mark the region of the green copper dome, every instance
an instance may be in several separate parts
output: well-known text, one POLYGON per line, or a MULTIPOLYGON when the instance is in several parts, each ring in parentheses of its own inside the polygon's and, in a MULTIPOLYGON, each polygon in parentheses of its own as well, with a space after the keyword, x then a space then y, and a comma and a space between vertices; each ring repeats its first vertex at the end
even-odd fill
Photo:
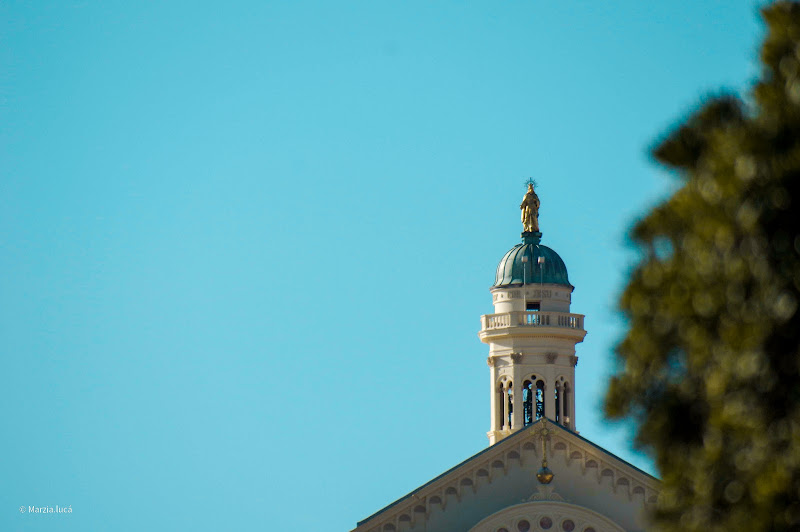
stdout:
POLYGON ((573 288, 569 281, 566 267, 563 261, 555 251, 548 247, 540 244, 541 233, 523 233, 523 242, 515 246, 505 254, 498 265, 494 287, 501 287, 514 285, 543 283, 563 285, 573 288), (545 260, 539 261, 540 256, 545 260), (526 257, 527 263, 522 259, 526 257))

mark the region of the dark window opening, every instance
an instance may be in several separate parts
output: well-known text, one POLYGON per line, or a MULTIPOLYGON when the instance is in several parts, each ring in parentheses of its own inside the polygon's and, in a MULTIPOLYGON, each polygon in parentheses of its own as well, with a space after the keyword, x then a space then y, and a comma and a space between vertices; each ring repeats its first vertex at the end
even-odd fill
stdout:
POLYGON ((535 394, 536 402, 536 418, 537 420, 545 416, 544 391, 544 382, 540 379, 536 384, 536 390, 535 394))
POLYGON ((508 395, 507 410, 508 414, 507 419, 507 427, 512 428, 513 412, 513 392, 511 388, 511 383, 509 383, 508 395))
POLYGON ((538 301, 535 301, 531 302, 526 302, 526 311, 540 311, 540 302, 538 301))
POLYGON ((503 416, 503 411, 504 391, 501 385, 497 390, 497 398, 496 405, 497 409, 496 422, 499 426, 495 426, 495 430, 502 430, 503 416))
POLYGON ((526 426, 534 422, 533 401, 533 384, 529 381, 525 381, 523 388, 523 409, 524 425, 526 426))
POLYGON ((556 383, 555 390, 555 420, 557 423, 561 423, 560 413, 561 409, 560 407, 561 391, 561 387, 560 383, 556 383))

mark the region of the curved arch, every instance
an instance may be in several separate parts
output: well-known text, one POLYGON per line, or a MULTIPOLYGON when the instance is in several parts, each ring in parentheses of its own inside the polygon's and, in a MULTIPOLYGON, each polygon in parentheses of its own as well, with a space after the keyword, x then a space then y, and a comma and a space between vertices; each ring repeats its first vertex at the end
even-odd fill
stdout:
POLYGON ((500 375, 496 380, 496 384, 498 387, 505 388, 511 386, 512 379, 512 375, 507 375, 503 374, 505 375, 500 375))
POLYGON ((482 520, 469 530, 469 532, 482 532, 488 530, 495 530, 501 526, 513 531, 512 524, 523 518, 533 523, 538 523, 541 518, 548 517, 557 523, 566 518, 574 521, 576 530, 582 530, 589 527, 610 532, 625 532, 624 528, 604 515, 584 507, 564 502, 554 501, 535 501, 514 505, 503 509, 489 516, 482 520))
POLYGON ((509 430, 512 428, 513 398, 513 381, 512 376, 506 374, 498 376, 495 383, 495 391, 496 415, 494 422, 493 430, 497 431, 502 430, 509 430))

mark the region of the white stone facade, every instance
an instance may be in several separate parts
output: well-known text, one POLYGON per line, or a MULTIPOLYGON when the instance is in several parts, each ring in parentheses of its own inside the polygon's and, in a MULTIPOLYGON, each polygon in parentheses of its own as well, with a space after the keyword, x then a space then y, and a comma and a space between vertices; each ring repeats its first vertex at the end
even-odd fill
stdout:
POLYGON ((490 429, 487 434, 491 445, 542 416, 541 408, 537 413, 534 407, 538 399, 544 410, 543 415, 575 431, 575 367, 577 360, 575 345, 583 340, 586 334, 583 315, 569 313, 572 287, 553 284, 529 284, 520 286, 492 288, 495 313, 481 317, 480 339, 490 347, 488 361, 490 372, 490 429))

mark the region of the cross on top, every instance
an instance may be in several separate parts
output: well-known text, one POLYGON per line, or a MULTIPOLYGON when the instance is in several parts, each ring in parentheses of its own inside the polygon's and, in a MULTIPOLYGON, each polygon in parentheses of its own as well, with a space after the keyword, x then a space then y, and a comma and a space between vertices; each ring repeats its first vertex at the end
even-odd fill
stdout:
POLYGON ((536 429, 534 433, 539 436, 543 440, 548 436, 553 434, 558 431, 552 428, 548 428, 547 422, 547 418, 542 418, 541 427, 536 429))
POLYGON ((551 435, 552 435, 558 431, 553 428, 549 428, 547 422, 547 418, 542 418, 541 426, 534 431, 534 434, 540 437, 542 443, 543 457, 543 463, 546 464, 547 457, 546 450, 546 438, 551 435))

